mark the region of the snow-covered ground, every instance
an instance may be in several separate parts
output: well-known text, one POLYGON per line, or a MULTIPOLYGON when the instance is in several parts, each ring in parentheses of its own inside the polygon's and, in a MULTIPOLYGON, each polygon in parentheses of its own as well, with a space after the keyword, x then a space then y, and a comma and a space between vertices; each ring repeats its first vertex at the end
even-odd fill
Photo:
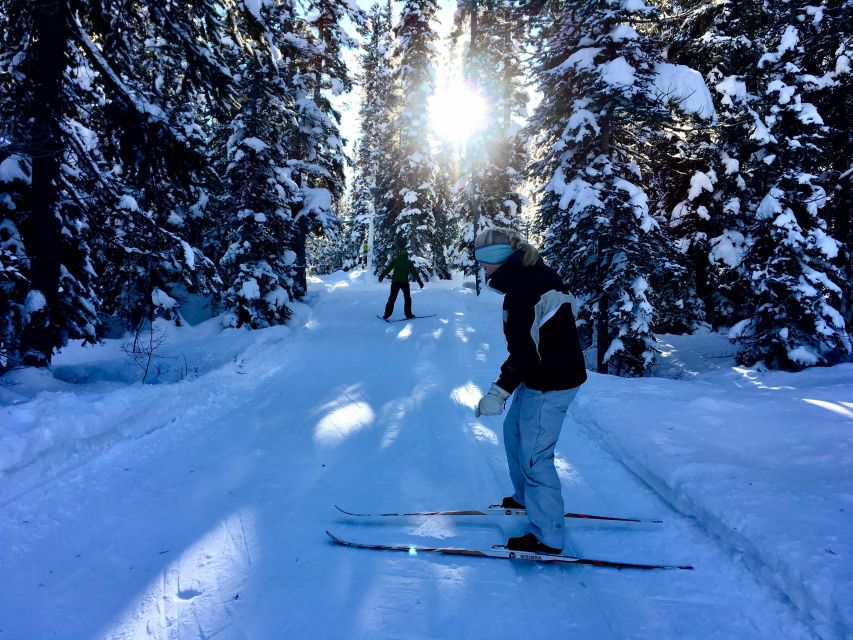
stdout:
POLYGON ((255 332, 219 329, 215 321, 168 331, 159 385, 127 384, 139 376, 114 340, 95 348, 70 348, 57 358, 53 373, 19 371, 0 382, 0 638, 701 638, 841 638, 853 636, 853 364, 790 375, 741 369, 732 364, 729 345, 720 336, 662 336, 667 353, 654 378, 628 380, 592 374, 574 404, 557 452, 568 510, 664 519, 663 525, 624 525, 568 520, 567 552, 610 559, 693 564, 695 571, 641 572, 352 550, 329 544, 325 529, 356 541, 488 546, 523 531, 523 522, 502 517, 350 519, 333 510, 336 503, 356 511, 484 507, 510 492, 498 418, 473 418, 472 408, 505 356, 497 294, 477 296, 460 282, 430 284, 414 294, 414 311, 437 317, 388 325, 375 318, 388 290, 356 273, 318 278, 290 326, 255 332))

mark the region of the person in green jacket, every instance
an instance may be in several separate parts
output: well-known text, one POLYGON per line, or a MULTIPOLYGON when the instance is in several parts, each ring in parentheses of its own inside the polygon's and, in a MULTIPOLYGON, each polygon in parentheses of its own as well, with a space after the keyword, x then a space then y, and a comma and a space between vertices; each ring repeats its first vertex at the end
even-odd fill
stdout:
POLYGON ((404 310, 406 318, 415 318, 411 308, 410 277, 414 278, 422 289, 424 285, 413 262, 409 259, 407 250, 401 250, 381 273, 379 278, 380 283, 390 272, 392 281, 390 293, 383 316, 386 320, 391 316, 398 294, 402 290, 404 297, 404 310))

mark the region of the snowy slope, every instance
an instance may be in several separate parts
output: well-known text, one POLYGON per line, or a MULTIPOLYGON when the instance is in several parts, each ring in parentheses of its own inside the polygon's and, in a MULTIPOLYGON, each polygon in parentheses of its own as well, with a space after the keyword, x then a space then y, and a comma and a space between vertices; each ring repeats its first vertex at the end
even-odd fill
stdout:
MULTIPOLYGON (((730 358, 719 357, 730 350, 720 336, 702 337, 704 359, 693 354, 663 372, 680 372, 679 382, 658 379, 616 380, 608 376, 594 376, 575 406, 573 416, 593 436, 680 511, 695 517, 705 529, 742 554, 745 563, 763 580, 786 595, 811 621, 823 638, 848 638, 853 636, 853 465, 853 364, 798 373, 770 372, 735 366, 730 358)), ((680 352, 696 347, 697 340, 663 335, 670 360, 681 360, 680 352)))
MULTIPOLYGON (((351 550, 328 544, 325 528, 354 540, 488 546, 523 531, 522 523, 501 518, 353 520, 334 511, 335 502, 358 511, 482 507, 509 493, 498 418, 474 419, 471 408, 505 357, 497 295, 489 291, 479 298, 459 282, 432 284, 414 294, 414 311, 437 317, 388 325, 375 318, 388 290, 355 274, 339 274, 314 281, 311 307, 291 329, 218 333, 201 326, 175 338, 173 348, 206 365, 177 384, 130 386, 121 383, 114 345, 66 356, 66 382, 27 378, 2 389, 0 532, 0 637, 9 638, 656 638, 807 638, 836 631, 814 598, 792 604, 791 577, 777 568, 757 579, 769 561, 742 552, 714 526, 715 500, 732 493, 729 484, 705 496, 677 485, 675 446, 655 439, 663 421, 648 413, 656 392, 703 418, 684 430, 688 441, 706 436, 705 417, 727 421, 743 402, 767 392, 747 380, 729 408, 726 374, 702 373, 693 380, 619 380, 595 375, 580 393, 557 452, 568 508, 578 511, 665 518, 664 525, 618 525, 571 521, 567 540, 574 553, 624 560, 692 563, 696 571, 643 573, 351 550), (690 496, 709 500, 701 513, 690 496), (646 484, 635 472, 652 469, 646 484), (682 517, 669 503, 699 518, 682 517)), ((771 501, 748 535, 756 536, 801 495, 802 480, 791 482, 782 470, 763 476, 771 501)), ((687 458, 700 479, 704 448, 695 445, 687 458)), ((708 482, 718 481, 716 448, 708 451, 708 482)), ((804 526, 771 538, 797 545, 804 526)), ((832 391, 816 377, 811 398, 832 391)), ((824 460, 812 462, 813 477, 823 479, 824 460)), ((832 519, 819 529, 825 537, 841 522, 832 519)), ((712 424, 722 439, 742 435, 712 424)), ((850 548, 833 547, 844 566, 850 548)), ((798 450, 805 475, 809 457, 798 450)))

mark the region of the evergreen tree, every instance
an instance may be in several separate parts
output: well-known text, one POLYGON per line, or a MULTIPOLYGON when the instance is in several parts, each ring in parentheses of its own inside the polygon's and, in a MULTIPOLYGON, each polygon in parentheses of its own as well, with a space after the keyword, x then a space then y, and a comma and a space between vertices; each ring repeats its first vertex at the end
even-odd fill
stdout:
MULTIPOLYGON (((428 113, 428 98, 434 90, 434 70, 432 64, 436 34, 433 28, 437 7, 436 0, 405 0, 395 32, 397 40, 394 54, 397 89, 399 93, 400 107, 391 132, 398 140, 383 145, 383 151, 386 155, 382 166, 390 165, 388 173, 384 173, 379 187, 382 194, 382 207, 381 218, 386 236, 379 248, 379 257, 384 260, 390 254, 399 249, 407 249, 420 268, 431 271, 436 263, 435 255, 444 250, 436 233, 434 172, 430 144, 428 113)), ((389 106, 393 109, 395 100, 392 96, 389 106)))
POLYGON ((746 317, 731 334, 743 346, 738 359, 750 365, 760 360, 773 367, 793 368, 835 360, 850 351, 841 314, 849 289, 843 269, 845 249, 829 235, 824 210, 833 218, 829 176, 843 173, 838 163, 829 171, 838 143, 837 97, 831 94, 844 83, 845 72, 838 73, 838 61, 843 59, 843 31, 835 20, 841 16, 840 8, 787 1, 769 4, 757 0, 731 5, 699 1, 687 4, 686 20, 677 27, 671 54, 702 69, 716 93, 720 124, 705 144, 716 163, 715 184, 708 188, 715 206, 703 228, 710 239, 709 263, 725 268, 709 289, 725 293, 729 309, 717 309, 716 318, 722 321, 746 317), (821 112, 835 113, 836 126, 827 126, 821 112))
POLYGON ((544 253, 561 273, 579 300, 579 322, 584 339, 597 345, 598 370, 638 376, 653 363, 657 350, 652 332, 656 317, 657 293, 653 287, 655 273, 667 273, 671 279, 684 279, 684 271, 674 256, 668 239, 650 212, 648 195, 643 189, 643 169, 671 116, 655 85, 657 65, 662 63, 660 41, 640 30, 656 16, 655 11, 641 2, 624 2, 613 0, 590 0, 568 4, 556 3, 546 7, 537 22, 537 38, 543 43, 535 68, 543 98, 528 127, 535 137, 536 154, 530 174, 546 178, 537 218, 545 239, 544 253))
POLYGON ((527 159, 517 121, 526 116, 527 95, 523 88, 522 53, 522 36, 519 16, 512 10, 513 3, 502 0, 460 0, 456 17, 458 37, 464 27, 468 27, 469 37, 464 58, 465 77, 483 96, 488 106, 484 126, 466 143, 462 164, 464 191, 458 198, 458 214, 464 221, 455 251, 461 267, 466 274, 476 274, 478 289, 480 284, 473 253, 473 240, 482 230, 497 226, 519 228, 522 197, 519 191, 527 159))
POLYGON ((340 230, 332 239, 320 238, 311 243, 312 264, 315 266, 317 273, 330 273, 341 270, 347 271, 366 268, 364 263, 359 260, 366 258, 366 249, 364 245, 364 238, 360 235, 361 225, 356 219, 353 207, 353 194, 347 194, 341 202, 340 208, 343 213, 340 222, 340 230))
POLYGON ((735 341, 744 345, 737 359, 746 365, 761 361, 774 368, 797 369, 810 365, 836 362, 850 353, 851 345, 841 313, 846 285, 845 275, 837 260, 841 255, 841 244, 827 233, 828 227, 821 213, 828 200, 829 186, 822 171, 825 164, 824 146, 829 131, 815 103, 811 101, 812 92, 820 82, 804 74, 821 26, 812 6, 804 2, 785 1, 766 7, 766 20, 770 27, 757 42, 761 56, 747 77, 747 94, 741 98, 753 109, 753 139, 757 147, 749 161, 758 198, 749 230, 750 241, 741 268, 744 280, 751 281, 754 307, 749 317, 732 332, 735 341))
POLYGON ((293 180, 290 169, 292 124, 296 117, 287 75, 288 62, 299 56, 301 52, 292 44, 296 20, 289 3, 271 2, 241 17, 242 46, 232 53, 239 68, 240 110, 224 131, 224 191, 218 203, 225 232, 223 239, 225 249, 220 260, 221 274, 224 279, 223 296, 228 312, 226 324, 256 328, 283 323, 290 316, 287 304, 293 297, 296 255, 293 250, 294 222, 293 209, 300 198, 299 186, 293 180))
POLYGON ((219 53, 228 9, 217 0, 180 5, 169 2, 131 3, 70 3, 61 0, 33 3, 0 2, 4 66, 15 68, 4 79, 2 105, 7 114, 11 95, 21 108, 8 119, 10 145, 31 173, 31 180, 16 183, 31 193, 8 200, 28 203, 14 212, 10 221, 20 235, 18 254, 31 287, 24 299, 9 302, 26 310, 7 350, 16 362, 47 365, 53 351, 69 337, 95 338, 99 311, 138 317, 169 298, 158 295, 159 288, 181 279, 199 286, 210 273, 210 263, 184 239, 190 236, 176 223, 204 198, 200 188, 207 179, 204 143, 199 122, 230 99, 231 77, 219 53), (103 304, 99 309, 93 278, 96 271, 108 275, 97 282, 103 304))
POLYGON ((712 126, 689 127, 679 139, 679 163, 661 169, 669 177, 665 185, 676 200, 664 199, 670 230, 686 260, 691 273, 687 325, 706 321, 715 327, 730 326, 738 320, 750 298, 749 284, 741 278, 738 268, 747 249, 747 226, 751 202, 755 201, 754 187, 743 170, 753 150, 750 138, 753 116, 735 94, 744 86, 739 74, 755 65, 756 59, 751 40, 763 26, 764 17, 757 3, 744 3, 733 14, 722 4, 704 0, 688 0, 673 5, 666 35, 670 59, 698 70, 712 90, 717 119, 712 126))
POLYGON ((92 286, 90 251, 83 235, 88 226, 87 216, 66 180, 69 171, 63 167, 67 147, 63 117, 68 107, 64 87, 69 29, 64 3, 56 1, 25 4, 0 1, 0 152, 0 338, 0 370, 19 365, 45 366, 49 364, 54 350, 64 345, 71 336, 94 341, 99 322, 95 311, 98 300, 92 286))
POLYGON ((375 201, 372 179, 364 170, 359 158, 365 157, 359 148, 356 152, 356 166, 358 171, 353 182, 352 207, 345 224, 346 228, 345 234, 353 253, 348 256, 348 263, 350 267, 363 268, 372 273, 375 265, 374 250, 373 246, 375 235, 374 227, 375 221, 375 201))
POLYGON ((820 214, 827 222, 829 234, 843 244, 835 262, 840 266, 843 276, 840 282, 844 295, 841 305, 848 329, 853 323, 853 229, 851 222, 853 207, 853 171, 849 151, 853 146, 853 128, 850 123, 853 116, 853 64, 853 2, 838 0, 826 0, 820 3, 808 3, 796 18, 808 27, 803 35, 802 80, 809 94, 809 100, 817 107, 825 126, 821 143, 821 180, 826 186, 828 199, 820 214))
POLYGON ((233 80, 224 56, 224 39, 231 20, 222 3, 213 1, 178 7, 166 2, 128 5, 109 21, 113 31, 102 32, 104 24, 98 14, 87 17, 79 34, 85 64, 91 65, 94 81, 88 91, 81 86, 80 103, 89 104, 90 117, 82 122, 94 135, 85 162, 99 170, 99 183, 90 190, 107 201, 98 208, 100 233, 93 241, 97 269, 112 276, 103 280, 104 314, 120 316, 134 326, 158 313, 173 317, 168 291, 175 294, 186 289, 206 292, 216 286, 214 265, 204 254, 213 247, 207 238, 213 225, 207 206, 209 189, 217 181, 209 163, 208 123, 223 116, 233 106, 233 80))
POLYGON ((329 95, 338 95, 352 89, 352 79, 343 57, 344 51, 358 44, 344 29, 345 19, 360 27, 365 16, 354 4, 341 0, 311 0, 306 5, 302 32, 304 43, 291 80, 297 125, 291 140, 292 157, 289 163, 294 179, 300 190, 300 202, 295 213, 294 249, 297 263, 296 294, 300 297, 307 289, 305 272, 307 255, 307 234, 322 231, 334 235, 339 222, 333 210, 334 203, 343 196, 345 184, 344 168, 347 161, 340 129, 340 115, 331 102, 329 95))
POLYGON ((382 201, 379 186, 383 143, 388 144, 392 120, 391 105, 393 76, 390 61, 393 44, 390 2, 384 7, 376 3, 370 11, 361 34, 365 41, 363 53, 361 57, 362 69, 360 80, 362 99, 360 109, 360 131, 356 152, 356 175, 353 185, 353 198, 352 223, 350 239, 357 251, 356 263, 372 273, 376 270, 375 247, 377 215, 382 201))
POLYGON ((458 182, 458 171, 451 145, 445 142, 439 146, 434 153, 435 171, 434 176, 435 194, 433 214, 435 225, 433 263, 432 267, 437 277, 441 279, 451 279, 451 268, 460 261, 454 256, 454 245, 458 243, 459 233, 459 212, 456 202, 454 191, 458 182))

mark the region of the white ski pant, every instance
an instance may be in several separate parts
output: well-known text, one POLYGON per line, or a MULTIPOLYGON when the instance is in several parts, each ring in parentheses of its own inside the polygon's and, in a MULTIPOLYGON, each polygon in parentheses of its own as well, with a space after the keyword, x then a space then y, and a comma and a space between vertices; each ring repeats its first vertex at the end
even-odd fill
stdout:
POLYGON ((564 508, 561 487, 554 460, 554 452, 568 408, 575 397, 578 389, 542 392, 529 389, 522 383, 514 393, 513 400, 504 422, 504 442, 515 500, 525 505, 533 534, 544 544, 559 549, 564 548, 563 520, 564 508))

